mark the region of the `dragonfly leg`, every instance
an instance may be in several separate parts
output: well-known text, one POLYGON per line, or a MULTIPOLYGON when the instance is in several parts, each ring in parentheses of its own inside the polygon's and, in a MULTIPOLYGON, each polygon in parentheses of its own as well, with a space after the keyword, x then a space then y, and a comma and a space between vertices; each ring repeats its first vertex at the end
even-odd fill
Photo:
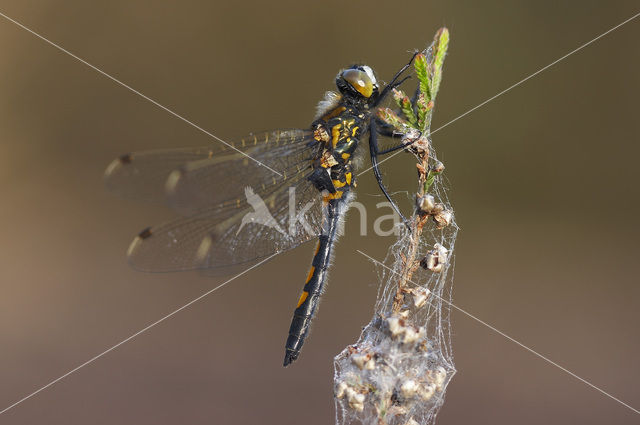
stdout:
POLYGON ((412 56, 409 62, 406 64, 396 73, 391 81, 383 90, 379 96, 376 100, 374 107, 380 104, 392 89, 397 87, 403 83, 407 79, 411 77, 409 75, 398 82, 398 79, 411 65, 413 61, 419 52, 417 50, 412 56))
POLYGON ((419 132, 417 136, 411 140, 393 147, 380 151, 377 152, 378 155, 384 155, 398 150, 403 149, 411 145, 422 136, 422 132, 419 132))
POLYGON ((401 212, 397 204, 393 201, 384 185, 381 173, 380 173, 378 161, 378 156, 380 153, 378 149, 377 137, 378 133, 375 118, 372 118, 370 123, 369 138, 370 156, 374 175, 379 186, 384 195, 390 203, 395 212, 398 214, 406 226, 410 228, 409 222, 401 212))

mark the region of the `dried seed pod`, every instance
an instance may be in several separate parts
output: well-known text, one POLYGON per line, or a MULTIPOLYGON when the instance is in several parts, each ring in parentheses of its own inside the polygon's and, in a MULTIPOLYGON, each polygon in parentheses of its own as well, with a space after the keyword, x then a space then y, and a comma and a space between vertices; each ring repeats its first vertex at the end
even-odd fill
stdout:
POLYGON ((386 319, 386 320, 389 331, 392 337, 395 338, 403 334, 405 331, 404 321, 396 317, 390 317, 386 319))
POLYGON ((437 159, 431 169, 434 173, 439 174, 443 172, 445 168, 444 164, 440 161, 438 160, 437 159))
MULTIPOLYGON (((405 406, 396 404, 392 404, 387 410, 385 416, 394 417, 407 415, 407 409, 405 406)), ((378 423, 380 422, 375 422, 378 423)))
POLYGON ((427 377, 430 382, 435 385, 436 391, 441 391, 444 383, 446 379, 447 373, 445 369, 441 366, 438 366, 435 370, 431 370, 427 372, 427 377))
POLYGON ((341 381, 336 388, 335 392, 335 396, 339 399, 341 399, 344 397, 346 390, 348 387, 348 385, 343 381, 341 381))
POLYGON ((438 213, 433 215, 433 218, 436 224, 438 229, 441 229, 447 226, 451 223, 453 219, 453 215, 451 211, 449 210, 443 210, 438 213))
POLYGON ((421 211, 425 213, 430 214, 434 209, 436 205, 435 200, 433 196, 429 194, 427 194, 417 199, 417 205, 420 210, 421 211))
POLYGON ((421 385, 418 391, 419 396, 424 400, 426 401, 431 399, 434 394, 436 389, 434 384, 429 384, 425 385, 421 385))
POLYGON ((363 411, 364 405, 365 395, 357 392, 350 387, 347 387, 345 392, 347 397, 348 405, 355 410, 359 411, 363 411))
POLYGON ((361 412, 364 408, 365 394, 359 392, 353 387, 349 385, 345 382, 341 381, 336 388, 335 393, 336 398, 341 399, 346 397, 349 407, 361 412))
POLYGON ((373 357, 370 360, 365 363, 364 368, 366 370, 374 370, 376 365, 375 360, 373 357))
POLYGON ((427 330, 423 327, 416 328, 416 326, 408 325, 406 321, 396 316, 393 316, 386 319, 386 324, 390 335, 393 339, 401 341, 404 344, 412 344, 425 336, 427 330))
POLYGON ((432 271, 438 273, 444 269, 444 265, 448 263, 448 250, 438 243, 436 243, 433 250, 429 251, 425 257, 420 261, 420 265, 424 268, 432 271))
POLYGON ((410 291, 413 297, 413 303, 416 308, 420 308, 421 307, 425 304, 430 293, 431 292, 427 289, 422 287, 418 287, 416 288, 412 288, 410 291))
POLYGON ((400 393, 403 398, 411 398, 415 395, 419 388, 418 384, 415 380, 409 379, 405 381, 400 385, 400 393))
POLYGON ((406 344, 411 344, 417 341, 423 337, 426 331, 424 327, 417 328, 417 329, 411 326, 405 328, 404 337, 402 342, 406 344))
POLYGON ((367 369, 372 370, 375 364, 370 353, 365 354, 355 354, 351 356, 351 360, 360 370, 367 369))

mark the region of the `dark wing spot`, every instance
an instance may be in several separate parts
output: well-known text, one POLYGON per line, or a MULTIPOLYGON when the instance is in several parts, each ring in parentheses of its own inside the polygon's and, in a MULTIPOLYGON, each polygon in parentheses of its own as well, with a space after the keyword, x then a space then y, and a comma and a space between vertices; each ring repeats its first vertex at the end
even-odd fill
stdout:
POLYGON ((151 227, 147 227, 138 234, 138 237, 143 240, 149 238, 152 234, 151 227))
POLYGON ((121 164, 130 164, 132 161, 132 155, 130 154, 126 154, 119 157, 119 160, 121 164))

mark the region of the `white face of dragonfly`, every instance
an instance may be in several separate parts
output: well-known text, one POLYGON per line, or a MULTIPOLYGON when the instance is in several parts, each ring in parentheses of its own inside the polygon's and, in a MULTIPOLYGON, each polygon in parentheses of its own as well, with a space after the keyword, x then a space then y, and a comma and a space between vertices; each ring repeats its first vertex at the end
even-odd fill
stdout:
POLYGON ((366 65, 364 65, 361 67, 368 76, 370 79, 373 85, 373 86, 377 88, 378 86, 377 80, 374 74, 372 69, 368 66, 366 65))

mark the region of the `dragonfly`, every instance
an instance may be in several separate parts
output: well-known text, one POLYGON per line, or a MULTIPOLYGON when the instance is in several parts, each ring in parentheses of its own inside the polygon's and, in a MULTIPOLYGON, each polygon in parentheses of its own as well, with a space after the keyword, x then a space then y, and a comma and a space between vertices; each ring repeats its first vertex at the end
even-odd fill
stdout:
POLYGON ((123 197, 164 202, 180 216, 162 225, 146 228, 135 237, 126 254, 135 269, 151 272, 168 272, 201 269, 217 274, 227 274, 316 239, 317 243, 311 266, 295 309, 286 342, 284 362, 285 367, 297 359, 307 336, 324 287, 339 228, 351 201, 356 183, 356 169, 363 155, 358 145, 368 134, 369 150, 374 175, 382 192, 402 219, 407 222, 384 185, 378 163, 378 156, 407 147, 408 141, 384 150, 379 148, 378 135, 394 136, 394 132, 376 118, 375 110, 391 91, 411 76, 401 78, 415 57, 415 53, 410 61, 397 72, 391 81, 382 88, 370 66, 354 65, 340 71, 335 79, 338 92, 327 92, 318 105, 316 117, 309 128, 277 130, 252 134, 235 142, 214 147, 182 148, 128 153, 114 160, 106 169, 105 182, 108 189, 123 197))

